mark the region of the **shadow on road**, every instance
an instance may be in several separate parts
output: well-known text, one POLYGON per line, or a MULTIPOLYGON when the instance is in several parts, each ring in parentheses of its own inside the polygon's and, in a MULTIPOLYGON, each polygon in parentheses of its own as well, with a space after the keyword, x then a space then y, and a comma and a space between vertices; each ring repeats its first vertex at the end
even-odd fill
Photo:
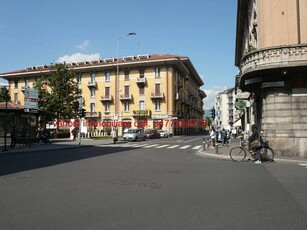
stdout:
POLYGON ((0 176, 11 174, 34 169, 42 168, 64 163, 95 157, 132 150, 137 148, 130 148, 128 147, 122 148, 104 147, 104 148, 92 146, 92 147, 55 150, 53 151, 42 151, 19 153, 15 153, 0 155, 0 176))

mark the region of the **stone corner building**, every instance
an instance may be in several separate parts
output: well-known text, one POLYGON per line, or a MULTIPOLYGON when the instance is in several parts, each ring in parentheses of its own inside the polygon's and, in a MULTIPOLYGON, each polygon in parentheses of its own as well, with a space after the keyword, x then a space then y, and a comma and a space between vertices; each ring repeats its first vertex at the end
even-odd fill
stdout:
POLYGON ((290 155, 307 157, 307 41, 307 0, 238 0, 235 63, 240 71, 236 78, 236 86, 239 91, 250 93, 251 107, 245 112, 249 113, 249 120, 245 120, 246 123, 257 124, 259 128, 270 142, 277 155, 290 155))

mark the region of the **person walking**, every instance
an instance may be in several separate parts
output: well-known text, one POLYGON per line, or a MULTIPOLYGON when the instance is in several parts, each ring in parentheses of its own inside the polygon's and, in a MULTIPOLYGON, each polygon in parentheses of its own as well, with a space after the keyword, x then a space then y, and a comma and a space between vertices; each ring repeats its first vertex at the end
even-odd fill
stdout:
POLYGON ((214 126, 211 126, 211 130, 210 134, 211 142, 213 149, 215 146, 216 136, 216 132, 214 126))
POLYGON ((223 147, 226 146, 228 147, 227 142, 227 133, 225 129, 223 128, 221 132, 221 136, 222 144, 223 147))
POLYGON ((73 141, 76 141, 77 134, 78 132, 78 130, 75 126, 73 130, 72 129, 73 141))
POLYGON ((260 137, 257 126, 254 123, 251 128, 252 130, 252 134, 248 139, 248 140, 251 150, 256 151, 256 159, 255 163, 257 164, 261 164, 261 158, 260 154, 259 147, 261 147, 260 141, 260 137))
POLYGON ((11 129, 10 135, 11 139, 10 147, 13 148, 15 148, 16 143, 17 139, 16 133, 16 129, 15 124, 11 129))

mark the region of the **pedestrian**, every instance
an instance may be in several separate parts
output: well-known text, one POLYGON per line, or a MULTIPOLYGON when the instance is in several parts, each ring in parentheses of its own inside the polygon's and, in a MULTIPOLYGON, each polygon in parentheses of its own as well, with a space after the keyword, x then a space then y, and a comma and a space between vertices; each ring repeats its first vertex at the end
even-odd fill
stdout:
POLYGON ((73 141, 76 141, 77 134, 78 132, 78 130, 75 126, 74 128, 71 132, 73 136, 73 141))
POLYGON ((260 137, 257 126, 254 123, 251 128, 252 130, 252 134, 248 139, 250 147, 251 150, 256 152, 256 159, 255 163, 257 164, 261 164, 261 158, 259 148, 261 147, 260 138, 260 137))
POLYGON ((16 135, 16 128, 14 124, 13 127, 12 126, 10 134, 11 140, 10 147, 13 148, 15 148, 17 138, 16 135))
POLYGON ((243 144, 244 137, 243 134, 244 136, 244 133, 241 127, 240 127, 238 131, 238 137, 240 144, 241 148, 243 144))
POLYGON ((221 132, 221 134, 222 146, 227 146, 228 148, 227 141, 227 133, 225 129, 223 128, 221 132))
POLYGON ((214 126, 211 126, 210 139, 211 137, 211 144, 214 149, 215 146, 216 136, 216 132, 214 126))
POLYGON ((114 144, 116 144, 117 140, 118 142, 117 129, 114 127, 112 131, 112 139, 114 144))

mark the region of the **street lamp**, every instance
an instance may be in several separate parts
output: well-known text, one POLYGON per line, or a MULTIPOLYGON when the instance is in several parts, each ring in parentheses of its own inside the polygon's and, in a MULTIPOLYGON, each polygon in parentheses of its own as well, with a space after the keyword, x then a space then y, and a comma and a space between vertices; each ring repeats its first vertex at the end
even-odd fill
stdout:
MULTIPOLYGON (((6 86, 2 87, 1 89, 5 95, 5 119, 6 119, 8 118, 7 112, 8 106, 8 87, 6 86)), ((7 148, 7 134, 8 122, 9 121, 5 120, 4 131, 4 147, 3 151, 8 151, 7 148)))
MULTIPOLYGON (((131 32, 125 35, 119 36, 117 40, 117 56, 116 71, 115 88, 116 89, 115 96, 115 111, 114 120, 117 122, 114 124, 117 124, 119 111, 119 53, 120 43, 120 39, 124 37, 136 35, 136 33, 135 32, 131 32)), ((116 129, 116 137, 118 140, 118 129, 116 129)))

